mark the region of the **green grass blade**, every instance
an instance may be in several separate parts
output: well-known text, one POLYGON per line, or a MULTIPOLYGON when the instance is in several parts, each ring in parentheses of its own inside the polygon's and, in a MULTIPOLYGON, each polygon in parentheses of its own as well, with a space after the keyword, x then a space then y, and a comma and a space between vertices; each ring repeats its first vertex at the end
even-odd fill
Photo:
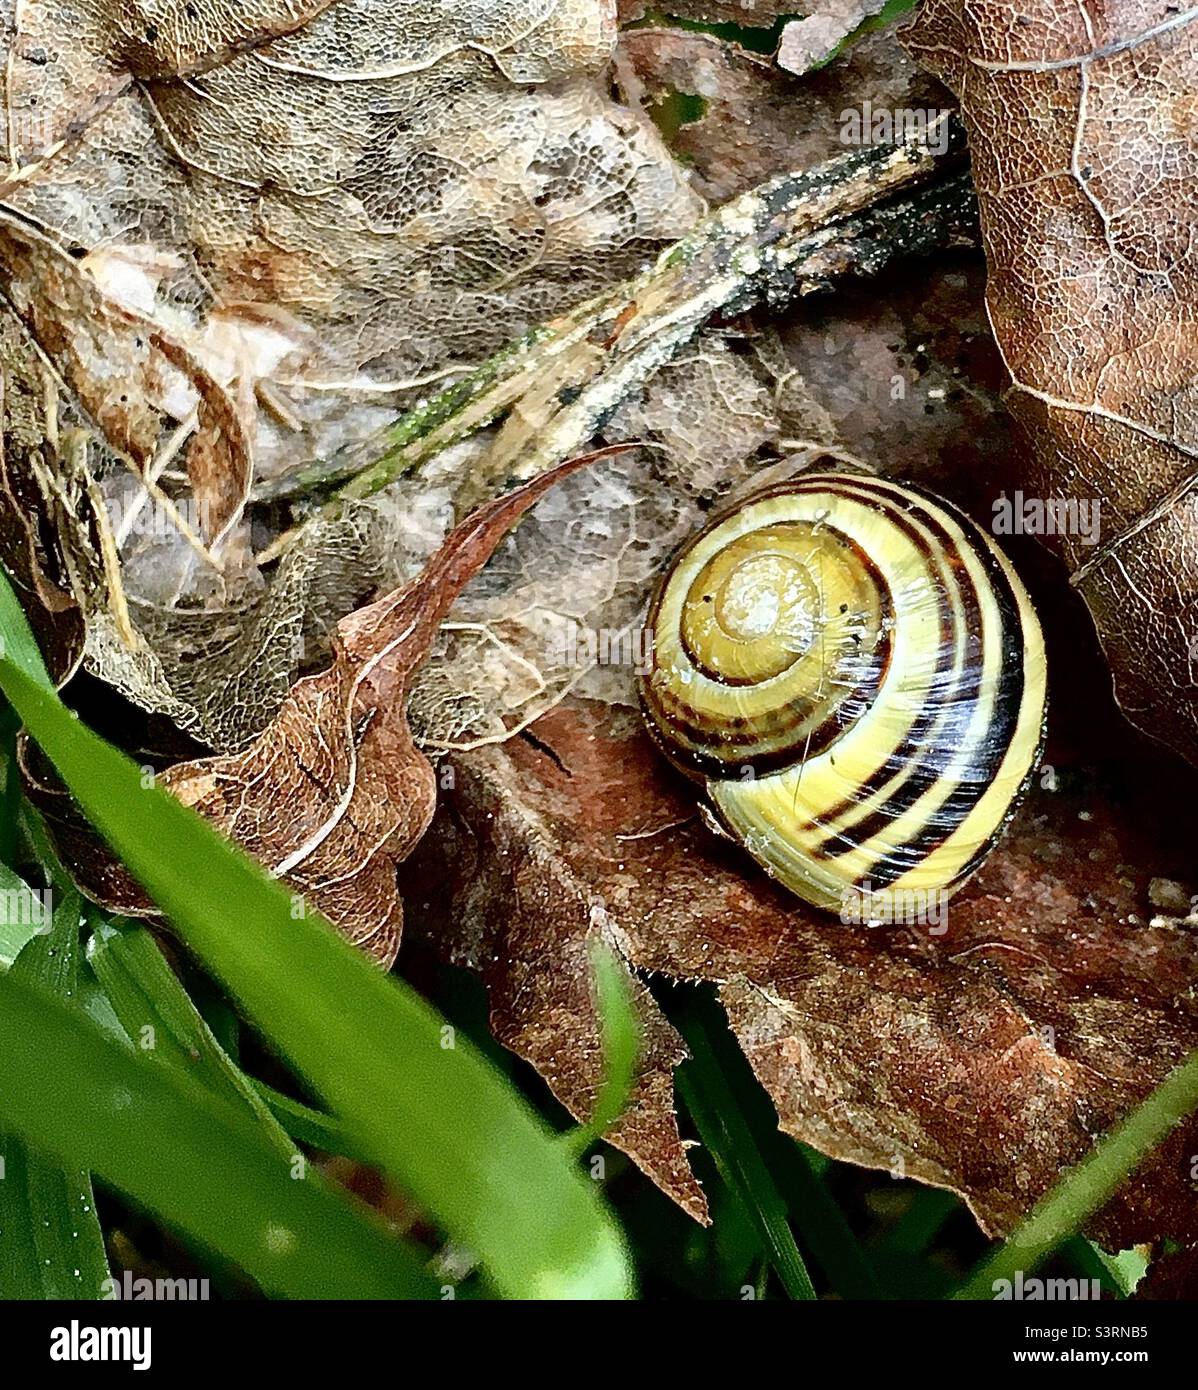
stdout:
POLYGON ((0 661, 0 686, 88 816, 167 915, 190 946, 371 1157, 481 1262, 494 1289, 513 1297, 624 1297, 630 1292, 630 1274, 623 1242, 590 1183, 539 1119, 466 1040, 455 1035, 443 1046, 443 1019, 409 988, 383 975, 315 916, 295 917, 291 894, 166 792, 144 785, 140 768, 95 735, 19 667, 0 661))
MULTIPOLYGON (((8 854, 0 854, 0 935, 0 970, 10 968, 21 950, 41 926, 49 925, 42 901, 7 865, 8 854)), ((0 568, 0 660, 10 661, 29 678, 49 693, 54 690, 31 628, 7 578, 0 568)), ((3 797, 3 829, 0 834, 8 849, 10 837, 16 836, 22 803, 15 757, 15 735, 20 723, 15 713, 5 705, 3 712, 5 751, 3 797)))
POLYGON ((567 1134, 568 1148, 575 1154, 583 1154, 610 1129, 622 1115, 635 1079, 640 1043, 640 1030, 626 967, 608 946, 597 941, 591 955, 596 1002, 602 1040, 603 1080, 590 1121, 567 1134))
POLYGON ((1117 1299, 1126 1299, 1134 1289, 1134 1279, 1129 1281, 1122 1266, 1117 1258, 1109 1256, 1095 1244, 1083 1236, 1078 1235, 1067 1238, 1060 1247, 1060 1254, 1069 1264, 1073 1270, 1085 1279, 1098 1281, 1103 1291, 1117 1299))
POLYGON ((148 929, 136 923, 111 921, 95 914, 93 931, 87 947, 87 958, 126 1035, 141 1055, 190 1072, 227 1099, 244 1105, 286 1155, 294 1154, 295 1146, 256 1090, 226 1054, 167 963, 148 929))
POLYGON ((1045 1196, 1011 1238, 985 1259, 953 1296, 959 1299, 993 1299, 995 1281, 1014 1280, 1016 1273, 1030 1274, 1049 1254, 1098 1210, 1154 1147, 1198 1105, 1198 1051, 1169 1075, 1166 1080, 1045 1196))
MULTIPOLYGON (((779 1188, 806 1248, 823 1271, 839 1296, 846 1299, 881 1300, 890 1296, 869 1259, 865 1255, 841 1209, 821 1178, 812 1166, 805 1148, 776 1130, 777 1137, 790 1151, 783 1163, 771 1164, 779 1188)), ((764 1151, 768 1160, 774 1145, 770 1144, 764 1151)))
POLYGON ((822 1269, 836 1294, 845 1299, 880 1300, 890 1296, 871 1260, 866 1255, 824 1180, 824 1175, 831 1167, 831 1161, 780 1131, 776 1111, 728 1029, 724 1015, 714 999, 694 995, 674 1020, 689 1043, 692 1029, 699 1028, 727 1090, 737 1097, 743 1124, 784 1205, 790 1221, 797 1227, 803 1248, 822 1269))
POLYGON ((14 712, 4 705, 0 710, 0 760, 2 764, 0 798, 0 864, 12 866, 15 862, 19 831, 18 816, 21 801, 21 777, 18 763, 16 741, 19 723, 14 712))
POLYGON ((325 1153, 353 1158, 364 1163, 370 1161, 356 1147, 353 1139, 335 1118, 308 1106, 256 1079, 251 1079, 252 1085, 277 1122, 293 1140, 306 1144, 325 1153))
POLYGON ((0 978, 0 1052, 7 1063, 0 1077, 0 1107, 6 1120, 40 1147, 73 1165, 87 1162, 96 1174, 208 1248, 232 1259, 268 1292, 295 1298, 392 1298, 432 1296, 433 1286, 417 1258, 368 1214, 325 1184, 312 1167, 290 1164, 243 1108, 216 1097, 206 1085, 169 1067, 151 1065, 108 1036, 77 1009, 9 973, 0 978))
POLYGON ((1089 1239, 1078 1237, 1095 1257, 1104 1272, 1101 1276, 1104 1286, 1109 1286, 1116 1296, 1124 1299, 1129 1298, 1135 1293, 1139 1283, 1147 1273, 1150 1262, 1141 1249, 1126 1249, 1111 1255, 1089 1239))
MULTIPOLYGON (((66 1168, 10 1133, 1 1139, 4 1164, 0 1193, 0 1297, 7 1299, 98 1299, 104 1296, 109 1269, 89 1174, 85 1167, 73 1165, 66 1168)), ((42 989, 73 1006, 78 985, 80 900, 74 892, 60 902, 49 931, 32 937, 9 971, 10 979, 42 989)), ((7 1049, 3 1054, 6 1069, 15 1064, 7 1049)))
POLYGON ((751 1132, 738 1099, 719 1066, 704 1020, 691 1013, 681 1031, 692 1055, 678 1070, 678 1087, 702 1140, 710 1152, 724 1183, 741 1204, 755 1228, 783 1286, 791 1299, 812 1300, 817 1296, 788 1222, 786 1207, 751 1132))
POLYGON ((53 693, 53 686, 28 620, 4 571, 0 568, 0 659, 14 666, 27 678, 48 693, 53 693))

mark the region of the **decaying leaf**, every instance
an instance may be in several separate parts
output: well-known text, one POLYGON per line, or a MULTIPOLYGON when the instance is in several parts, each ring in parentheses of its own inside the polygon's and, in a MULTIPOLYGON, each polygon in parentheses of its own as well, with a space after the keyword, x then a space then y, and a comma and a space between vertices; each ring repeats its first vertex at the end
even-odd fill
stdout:
MULTIPOLYGON (((715 982, 741 1046, 777 1105, 783 1129, 836 1157, 954 1189, 967 1199, 987 1230, 1007 1231, 1058 1176, 1198 1042, 1191 986, 1198 960, 1198 936, 1180 922, 1151 918, 1147 888, 1153 865, 1183 866, 1193 827, 1134 829, 1152 802, 1139 783, 1136 811, 1075 792, 1039 792, 971 890, 952 901, 943 924, 864 928, 816 914, 772 884, 701 822, 691 787, 656 756, 635 715, 583 702, 559 707, 519 740, 453 757, 454 791, 445 794, 434 828, 406 869, 412 924, 449 958, 479 971, 489 986, 496 1034, 537 1065, 567 1107, 582 1116, 599 1075, 589 1016, 562 1005, 585 989, 584 942, 598 922, 633 970, 715 982)), ((1175 1138, 1106 1213, 1108 1239, 1198 1239, 1188 1168, 1194 1126, 1175 1138)), ((689 1210, 695 1210, 695 1190, 681 1157, 662 1076, 655 1094, 646 1078, 631 1125, 615 1139, 689 1210)))
POLYGON ((195 438, 187 453, 187 466, 201 532, 216 549, 239 518, 248 494, 252 471, 249 441, 234 401, 185 348, 155 323, 106 298, 86 269, 45 235, 12 221, 0 222, 0 267, 6 276, 5 300, 62 378, 88 420, 96 422, 102 438, 142 477, 156 483, 155 456, 171 422, 195 416, 195 438))
POLYGON ((908 36, 909 48, 958 92, 969 131, 990 274, 987 296, 993 326, 1013 381, 1009 405, 1030 438, 1031 468, 1023 486, 1032 497, 1101 504, 1101 534, 1096 545, 1085 528, 1065 526, 1055 541, 1096 621, 1123 709, 1137 725, 1198 763, 1198 250, 1196 246, 1198 151, 1193 93, 1198 78, 1198 17, 1165 0, 1119 0, 1099 7, 1049 0, 1015 10, 951 0, 928 0, 908 36))
POLYGON ((626 98, 654 115, 673 150, 685 164, 699 193, 715 204, 788 169, 810 167, 844 151, 860 133, 861 112, 902 110, 937 111, 955 106, 947 90, 906 55, 896 38, 896 24, 858 39, 839 62, 801 77, 783 70, 770 59, 710 33, 665 26, 633 28, 620 35, 615 71, 626 98), (859 121, 855 132, 848 122, 855 112, 859 121))
POLYGON ((684 231, 701 209, 649 120, 613 102, 603 80, 615 38, 614 6, 586 0, 435 0, 420 6, 381 0, 130 5, 91 0, 72 6, 3 4, 8 50, 4 258, 10 303, 33 342, 8 346, 9 360, 41 357, 59 373, 63 424, 96 431, 95 469, 115 517, 136 644, 120 640, 100 593, 89 616, 87 669, 221 749, 240 747, 268 722, 302 663, 303 639, 318 638, 386 573, 394 536, 378 534, 387 517, 356 515, 271 581, 252 565, 250 528, 237 522, 253 466, 262 479, 368 442, 433 383, 462 370, 565 305, 639 268, 648 252, 684 231), (119 454, 157 487, 152 500, 125 484, 119 454), (221 569, 195 553, 202 531, 221 569))
MULTIPOLYGON (((436 806, 436 782, 431 763, 417 748, 409 729, 406 704, 412 674, 426 659, 440 623, 467 582, 485 562, 502 536, 558 479, 591 461, 594 455, 578 458, 479 509, 450 535, 417 580, 350 614, 337 625, 330 669, 296 682, 270 726, 240 754, 176 763, 160 778, 160 785, 201 814, 296 891, 298 911, 303 903, 324 914, 348 939, 386 967, 393 962, 399 946, 403 907, 396 890, 395 869, 424 834, 436 806)), ((52 820, 64 858, 87 892, 116 911, 144 913, 152 910, 127 874, 80 832, 65 806, 52 820)), ((40 788, 44 803, 53 789, 40 788)))

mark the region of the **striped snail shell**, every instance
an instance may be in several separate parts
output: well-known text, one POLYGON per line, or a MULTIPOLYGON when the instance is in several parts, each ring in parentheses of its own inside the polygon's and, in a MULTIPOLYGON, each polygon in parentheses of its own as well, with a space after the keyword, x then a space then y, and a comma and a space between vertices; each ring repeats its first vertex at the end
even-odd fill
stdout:
POLYGON ((810 903, 836 911, 850 892, 950 891, 976 869, 1002 833, 1039 758, 1046 702, 1045 654, 1040 627, 1027 592, 1008 561, 984 532, 954 507, 920 490, 853 473, 807 473, 762 491, 715 519, 683 548, 658 586, 649 614, 653 654, 640 684, 644 715, 653 739, 680 768, 705 783, 712 807, 726 828, 772 876, 810 903))

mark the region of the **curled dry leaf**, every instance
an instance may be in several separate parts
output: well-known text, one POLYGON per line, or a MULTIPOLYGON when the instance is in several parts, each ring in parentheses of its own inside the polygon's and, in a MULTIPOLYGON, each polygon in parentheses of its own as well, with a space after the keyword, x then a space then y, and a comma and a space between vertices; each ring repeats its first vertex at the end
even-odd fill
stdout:
POLYGON ((103 439, 143 477, 154 477, 155 457, 166 432, 177 423, 168 407, 184 419, 194 411, 197 435, 187 454, 187 467, 202 533, 217 548, 239 518, 247 497, 252 474, 250 443, 233 399, 183 346, 159 325, 106 297, 83 265, 43 234, 7 218, 0 222, 0 267, 6 276, 5 299, 68 388, 87 420, 96 423, 103 439))
POLYGON ((1102 504, 1098 544, 1076 525, 1055 538, 1104 641, 1121 705, 1135 724, 1198 763, 1198 237, 1198 150, 1192 94, 1198 81, 1198 15, 1165 0, 1118 0, 1101 6, 1046 0, 1018 9, 928 0, 908 34, 908 47, 957 91, 969 133, 990 273, 987 297, 992 323, 1012 379, 1010 406, 1030 440, 1030 470, 1022 486, 1031 497, 1102 504))
MULTIPOLYGON (((731 26, 733 36, 758 48, 774 47, 772 62, 789 73, 803 73, 834 56, 844 44, 868 20, 880 15, 888 0, 820 0, 800 14, 789 0, 675 0, 664 9, 668 21, 691 20, 694 29, 702 25, 731 26)), ((645 0, 619 0, 620 19, 625 25, 656 17, 663 7, 646 5, 645 0)), ((653 22, 634 32, 651 33, 666 26, 653 22)))
MULTIPOLYGON (((451 533, 417 580, 350 614, 337 625, 332 666, 295 684, 269 727, 240 754, 175 763, 158 783, 205 817, 333 923, 345 937, 386 967, 393 963, 400 941, 402 911, 394 871, 423 835, 436 807, 436 783, 432 765, 416 746, 408 726, 406 703, 412 674, 425 661, 440 624, 465 584, 481 568, 507 529, 560 478, 596 458, 591 454, 571 461, 479 509, 451 533)), ((153 910, 126 873, 95 845, 59 795, 50 819, 65 861, 87 893, 114 910, 144 914, 153 910)), ((54 789, 40 782, 34 791, 44 806, 54 807, 54 789)))

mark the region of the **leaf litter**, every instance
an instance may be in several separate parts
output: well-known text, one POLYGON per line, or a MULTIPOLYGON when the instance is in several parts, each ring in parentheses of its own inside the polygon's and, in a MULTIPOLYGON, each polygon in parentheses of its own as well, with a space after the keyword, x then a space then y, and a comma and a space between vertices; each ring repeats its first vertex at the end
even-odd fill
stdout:
MULTIPOLYGON (((940 935, 852 930, 809 915, 704 828, 689 794, 647 749, 633 709, 631 669, 589 661, 585 634, 635 635, 648 586, 670 552, 730 490, 831 453, 930 483, 981 511, 1014 474, 975 264, 969 256, 790 313, 723 323, 697 336, 605 422, 601 441, 644 444, 560 480, 466 591, 439 633, 445 565, 463 582, 499 529, 542 483, 453 534, 461 482, 489 445, 469 439, 378 496, 317 522, 271 573, 253 563, 262 542, 244 505, 249 475, 266 481, 340 451, 369 451, 396 414, 534 324, 630 274, 716 202, 784 169, 816 163, 841 143, 840 112, 864 99, 937 107, 949 101, 882 30, 821 71, 797 76, 712 34, 635 27, 620 38, 614 71, 628 105, 614 103, 604 81, 617 39, 611 7, 573 0, 411 7, 347 2, 299 7, 162 6, 154 31, 132 32, 102 3, 78 7, 79 42, 61 52, 44 6, 28 5, 11 25, 4 349, 8 518, 36 495, 52 526, 5 534, 6 556, 71 670, 86 617, 88 669, 218 752, 171 768, 165 778, 387 964, 402 921, 393 868, 418 843, 402 877, 410 928, 486 979, 496 1035, 540 1070, 575 1115, 589 1114, 601 1057, 586 973, 589 937, 600 933, 633 970, 647 1040, 632 1104, 612 1139, 694 1216, 706 1211, 673 1116, 672 1073, 683 1044, 640 981, 653 975, 713 982, 786 1130, 832 1155, 953 1188, 992 1232, 1004 1230, 1194 1042, 1192 930, 1144 907, 1151 877, 1193 886, 1184 825, 1168 825, 1144 788, 1037 795, 940 935), (648 118, 663 90, 703 94, 703 116, 666 133, 680 164, 648 118), (131 644, 97 556, 105 515, 120 544, 131 644), (423 747, 450 751, 435 821, 433 773, 406 726, 403 695, 429 642, 410 708, 423 747), (114 365, 139 385, 133 402, 113 401, 99 372, 114 365), (76 429, 91 436, 81 463, 64 445, 76 429), (742 125, 750 101, 764 116, 760 140, 742 125)), ((947 0, 933 7, 955 46, 913 46, 958 92, 974 141, 998 339, 1020 384, 1022 314, 1000 229, 1024 207, 997 179, 1010 73, 981 77, 959 57, 992 41, 947 0)), ((1148 1235, 1196 1240, 1183 1173, 1187 1130, 1104 1213, 1099 1230, 1116 1249, 1148 1235)), ((1188 469, 1134 417, 1136 448, 1154 450, 1156 493, 1127 500, 1117 564, 1179 523, 1171 502, 1188 469)), ((1146 323, 1124 264, 1154 253, 1135 218, 1067 234, 1081 264, 1096 254, 1133 323, 1146 323)), ((1085 473, 1103 480, 1092 432, 1024 389, 1085 473)), ((1095 749, 1067 719, 1054 736, 1065 773, 1083 780, 1095 749)), ((1117 55, 1085 62, 1101 96, 1140 79, 1117 55)), ((1184 632, 1185 610, 1144 584, 1152 631, 1184 632)), ((1177 654, 1125 688, 1154 699, 1181 679, 1177 654)), ((1185 398, 1151 372, 1149 410, 1185 421, 1185 398)), ((1134 742, 1113 722, 1094 731, 1117 765, 1134 742)), ((1061 208, 1046 184, 1036 236, 1060 233, 1061 208)), ((1049 96, 1065 130, 1078 93, 1062 80, 1049 96)), ((740 22, 743 5, 696 7, 706 20, 740 22)), ((1149 40, 1185 67, 1182 32, 1149 40)), ((1086 113, 1100 151, 1119 135, 1086 113)), ((1052 357, 1029 338, 1030 365, 1052 357)))

